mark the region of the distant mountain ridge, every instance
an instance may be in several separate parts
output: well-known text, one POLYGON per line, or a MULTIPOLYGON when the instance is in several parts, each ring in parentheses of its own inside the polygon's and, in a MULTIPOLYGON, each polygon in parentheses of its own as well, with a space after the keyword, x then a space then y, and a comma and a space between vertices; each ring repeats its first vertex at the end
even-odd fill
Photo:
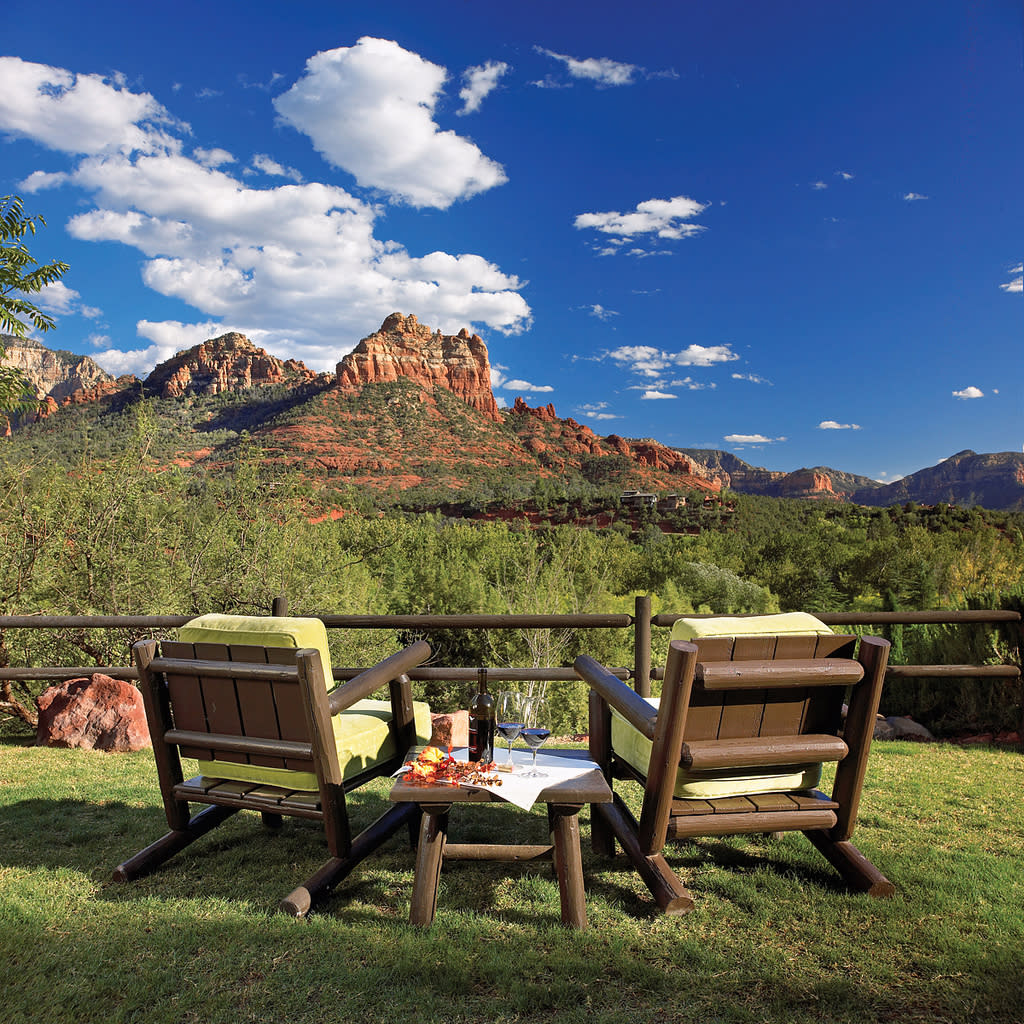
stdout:
POLYGON ((36 389, 40 397, 50 396, 58 403, 76 391, 89 388, 101 383, 112 382, 115 378, 88 356, 79 356, 65 351, 49 349, 36 340, 0 333, 0 345, 4 350, 4 365, 13 366, 22 372, 36 389))
POLYGON ((11 338, 7 362, 20 366, 50 399, 44 422, 23 429, 59 434, 77 408, 90 417, 92 437, 142 392, 175 408, 166 457, 180 465, 226 463, 241 431, 249 432, 271 460, 292 467, 330 487, 353 486, 396 492, 412 487, 432 487, 449 496, 480 483, 493 491, 522 489, 538 479, 582 479, 664 492, 722 491, 882 506, 912 501, 1005 508, 1024 505, 1024 454, 1010 452, 981 455, 968 450, 890 485, 820 465, 787 473, 756 467, 723 450, 671 448, 655 440, 596 435, 589 427, 557 416, 553 404, 533 409, 518 397, 511 409, 499 409, 491 387, 486 343, 466 330, 447 336, 419 323, 415 316, 395 313, 339 362, 335 374, 313 372, 296 360, 279 360, 236 332, 211 339, 159 364, 142 384, 132 376, 115 380, 88 358, 52 351, 37 343, 11 338))

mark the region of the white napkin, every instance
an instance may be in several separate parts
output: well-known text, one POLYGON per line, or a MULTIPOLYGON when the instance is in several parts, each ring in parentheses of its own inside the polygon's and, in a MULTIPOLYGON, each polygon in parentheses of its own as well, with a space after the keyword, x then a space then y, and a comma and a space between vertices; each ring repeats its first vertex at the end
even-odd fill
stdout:
MULTIPOLYGON (((532 752, 513 748, 511 761, 516 768, 510 772, 503 771, 494 773, 501 782, 501 786, 476 784, 465 782, 459 784, 465 787, 484 789, 527 811, 533 806, 539 794, 549 786, 584 775, 600 768, 595 762, 584 757, 567 757, 554 753, 537 752, 537 769, 546 772, 545 777, 537 778, 523 777, 533 762, 532 752)), ((466 761, 468 757, 468 748, 453 748, 450 753, 455 761, 466 761)), ((495 751, 497 765, 504 765, 507 755, 507 748, 495 751)), ((408 769, 404 766, 393 773, 394 777, 404 774, 408 769)))

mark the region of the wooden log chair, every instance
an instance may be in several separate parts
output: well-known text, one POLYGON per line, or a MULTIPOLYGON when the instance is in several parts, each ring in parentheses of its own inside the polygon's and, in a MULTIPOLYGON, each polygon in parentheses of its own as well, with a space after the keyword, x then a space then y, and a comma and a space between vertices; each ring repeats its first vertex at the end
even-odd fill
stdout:
POLYGON ((151 870, 242 809, 258 811, 269 828, 280 827, 284 815, 322 821, 331 857, 311 878, 280 902, 280 909, 298 918, 405 824, 413 836, 419 813, 415 804, 394 805, 356 836, 352 835, 344 795, 369 780, 395 772, 408 748, 430 740, 430 714, 427 705, 412 701, 407 672, 430 657, 430 645, 418 640, 329 692, 328 681, 333 682, 326 630, 320 619, 215 615, 201 616, 180 629, 178 641, 140 641, 133 648, 151 734, 160 789, 170 832, 117 867, 114 880, 129 881, 151 870), (199 774, 185 780, 181 757, 198 759, 199 774), (384 686, 389 687, 389 700, 374 700, 369 695, 384 686), (210 805, 191 817, 189 803, 210 805))
POLYGON ((609 780, 635 780, 644 787, 639 822, 616 791, 613 803, 593 807, 592 834, 595 851, 611 856, 617 838, 665 914, 682 914, 692 909, 694 899, 661 855, 666 840, 748 833, 803 832, 853 889, 878 897, 892 896, 895 888, 851 842, 889 650, 888 640, 837 634, 808 614, 793 614, 726 619, 681 619, 673 627, 661 699, 644 699, 587 655, 576 659, 575 670, 590 686, 590 750, 609 780), (816 789, 824 761, 837 762, 831 797, 816 789))

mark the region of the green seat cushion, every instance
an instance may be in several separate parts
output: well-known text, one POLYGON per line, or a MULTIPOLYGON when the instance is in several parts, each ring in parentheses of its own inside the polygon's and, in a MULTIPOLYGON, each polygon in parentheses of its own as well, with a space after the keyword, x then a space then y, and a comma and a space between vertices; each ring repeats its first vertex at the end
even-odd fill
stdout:
MULTIPOLYGON (((751 767, 690 771, 680 767, 677 772, 674 796, 678 799, 712 799, 775 792, 792 792, 814 788, 820 780, 822 765, 817 763, 797 765, 774 765, 764 768, 751 767)), ((647 774, 653 744, 612 708, 611 729, 612 747, 616 754, 642 774, 647 774)), ((658 708, 659 698, 645 698, 653 708, 658 708)))
MULTIPOLYGON (((326 628, 318 618, 238 616, 214 613, 193 619, 180 628, 178 637, 182 642, 249 645, 298 649, 311 648, 319 650, 329 689, 333 680, 326 628)), ((340 767, 346 779, 400 754, 390 733, 391 701, 366 698, 357 702, 349 709, 332 717, 332 723, 340 767)), ((199 769, 202 775, 311 792, 319 789, 315 773, 221 761, 199 760, 199 769)), ((421 702, 413 702, 417 743, 428 744, 431 734, 430 706, 421 702)))
POLYGON ((827 635, 834 631, 811 614, 802 611, 769 615, 742 617, 682 618, 674 622, 671 634, 671 640, 690 640, 706 637, 774 635, 827 635))

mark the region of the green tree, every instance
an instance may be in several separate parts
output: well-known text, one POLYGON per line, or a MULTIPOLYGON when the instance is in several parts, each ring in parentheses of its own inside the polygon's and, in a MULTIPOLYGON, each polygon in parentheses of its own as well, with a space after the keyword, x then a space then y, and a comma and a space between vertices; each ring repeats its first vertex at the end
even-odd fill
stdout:
MULTIPOLYGON (((56 326, 54 320, 35 305, 27 296, 38 294, 47 286, 60 280, 68 269, 67 263, 56 261, 40 266, 29 251, 25 241, 26 235, 35 234, 37 223, 46 224, 42 217, 26 217, 23 211, 23 202, 19 196, 0 196, 0 331, 24 338, 31 326, 45 332, 56 326)), ((30 385, 22 373, 14 367, 0 365, 0 412, 31 407, 30 385)), ((4 347, 0 343, 0 364, 4 356, 4 347)))

